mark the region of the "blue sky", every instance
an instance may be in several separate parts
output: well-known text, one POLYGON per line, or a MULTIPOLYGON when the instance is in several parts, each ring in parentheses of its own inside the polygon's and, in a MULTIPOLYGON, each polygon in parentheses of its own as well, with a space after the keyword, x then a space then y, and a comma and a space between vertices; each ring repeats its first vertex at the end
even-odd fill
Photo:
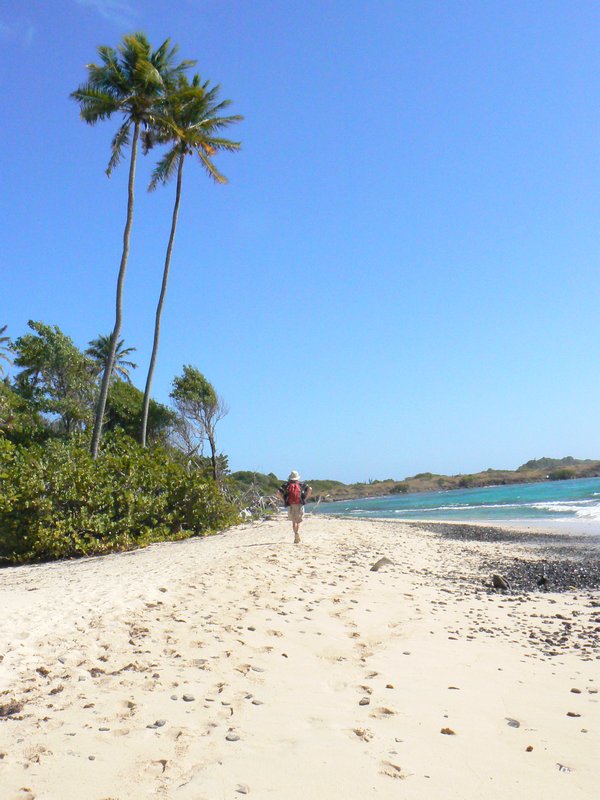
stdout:
MULTIPOLYGON (((116 45, 123 33, 143 29, 156 47, 169 36, 203 76, 218 84, 245 120, 230 132, 244 144, 240 153, 220 155, 218 163, 231 182, 226 187, 212 185, 196 163, 188 163, 154 387, 155 398, 167 403, 172 379, 187 362, 202 370, 231 406, 218 435, 233 468, 352 480, 406 476, 422 470, 451 473, 515 467, 534 456, 600 457, 598 333, 598 126, 599 8, 594 2, 447 2, 328 0, 320 2, 181 0, 173 4, 136 0, 6 0, 0 5, 2 166, 0 271, 3 287, 0 320, 16 338, 31 319, 59 325, 80 346, 113 328, 115 287, 125 210, 127 163, 108 180, 104 173, 117 120, 88 127, 67 95, 86 79, 85 63, 95 60, 98 44, 116 45)), ((143 389, 175 187, 145 193, 153 158, 139 164, 131 254, 125 288, 123 337, 138 350, 135 383, 143 389)))

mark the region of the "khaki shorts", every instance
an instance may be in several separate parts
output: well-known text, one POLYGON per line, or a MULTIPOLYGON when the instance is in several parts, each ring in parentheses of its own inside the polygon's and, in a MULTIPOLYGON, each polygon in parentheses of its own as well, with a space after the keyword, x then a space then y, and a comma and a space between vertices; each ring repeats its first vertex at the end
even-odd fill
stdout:
POLYGON ((293 504, 288 507, 288 519, 295 523, 301 523, 303 519, 304 513, 304 507, 299 504, 293 504))

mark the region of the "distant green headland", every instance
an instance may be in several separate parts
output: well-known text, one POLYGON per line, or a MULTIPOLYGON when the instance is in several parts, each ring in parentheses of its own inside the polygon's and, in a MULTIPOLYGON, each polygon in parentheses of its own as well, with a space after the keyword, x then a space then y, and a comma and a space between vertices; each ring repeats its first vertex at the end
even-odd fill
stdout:
MULTIPOLYGON (((446 475, 424 472, 399 480, 390 478, 347 484, 339 481, 312 479, 308 481, 313 488, 313 500, 334 501, 403 493, 412 493, 535 482, 550 480, 562 480, 600 476, 600 460, 581 460, 569 456, 560 459, 544 458, 530 460, 513 470, 488 469, 477 473, 446 475)), ((232 472, 231 478, 243 492, 253 489, 257 494, 265 496, 273 494, 283 481, 272 473, 268 474, 249 471, 232 472)))

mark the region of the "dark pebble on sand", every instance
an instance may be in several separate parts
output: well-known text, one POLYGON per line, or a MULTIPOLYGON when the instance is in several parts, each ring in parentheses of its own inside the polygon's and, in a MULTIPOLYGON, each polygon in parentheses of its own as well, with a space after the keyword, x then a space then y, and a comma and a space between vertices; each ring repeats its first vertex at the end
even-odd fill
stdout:
POLYGON ((497 549, 493 558, 481 560, 481 573, 487 583, 490 574, 502 575, 510 584, 512 593, 535 592, 559 592, 600 588, 600 536, 588 534, 584 535, 564 533, 541 533, 505 530, 499 527, 456 523, 404 523, 417 528, 427 530, 442 538, 464 541, 502 543, 527 546, 531 548, 531 557, 502 557, 501 549, 497 549), (542 576, 544 581, 540 584, 542 576))
POLYGON ((12 700, 7 703, 0 705, 0 717, 6 717, 11 716, 20 712, 23 708, 23 704, 15 700, 12 700))

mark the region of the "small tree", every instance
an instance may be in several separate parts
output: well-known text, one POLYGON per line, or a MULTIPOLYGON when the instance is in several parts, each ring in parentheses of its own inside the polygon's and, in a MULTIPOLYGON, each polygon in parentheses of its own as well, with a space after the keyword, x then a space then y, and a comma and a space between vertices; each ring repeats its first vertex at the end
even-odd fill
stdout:
POLYGON ((41 441, 47 437, 48 431, 34 405, 16 392, 11 386, 7 378, 3 378, 0 382, 0 440, 4 437, 12 442, 28 446, 34 442, 41 441))
POLYGON ((58 418, 58 429, 68 435, 84 429, 91 423, 96 386, 91 362, 57 326, 51 326, 29 320, 28 326, 34 332, 17 338, 11 347, 15 355, 14 364, 22 369, 15 378, 15 391, 30 402, 35 410, 58 418))
MULTIPOLYGON (((137 438, 141 421, 143 404, 143 393, 127 381, 115 379, 110 387, 107 399, 105 421, 105 429, 110 431, 120 428, 132 438, 137 438)), ((150 442, 166 442, 171 429, 176 423, 176 414, 166 406, 151 399, 149 406, 148 425, 148 438, 150 442)))
MULTIPOLYGON (((111 383, 117 378, 125 381, 131 383, 129 372, 130 369, 136 369, 137 365, 126 358, 137 349, 134 347, 125 348, 123 338, 118 341, 115 351, 112 372, 110 378, 111 383)), ((100 335, 95 339, 89 342, 89 346, 85 352, 95 363, 97 368, 96 371, 99 376, 107 367, 110 359, 111 345, 111 336, 100 335)))
POLYGON ((218 396, 214 388, 199 370, 189 365, 185 365, 182 376, 176 377, 173 381, 173 388, 170 395, 181 418, 182 422, 180 436, 190 448, 194 448, 195 452, 201 451, 202 444, 206 439, 210 445, 212 471, 215 481, 219 482, 220 476, 220 468, 216 445, 215 430, 217 422, 225 416, 229 410, 223 399, 218 396))

